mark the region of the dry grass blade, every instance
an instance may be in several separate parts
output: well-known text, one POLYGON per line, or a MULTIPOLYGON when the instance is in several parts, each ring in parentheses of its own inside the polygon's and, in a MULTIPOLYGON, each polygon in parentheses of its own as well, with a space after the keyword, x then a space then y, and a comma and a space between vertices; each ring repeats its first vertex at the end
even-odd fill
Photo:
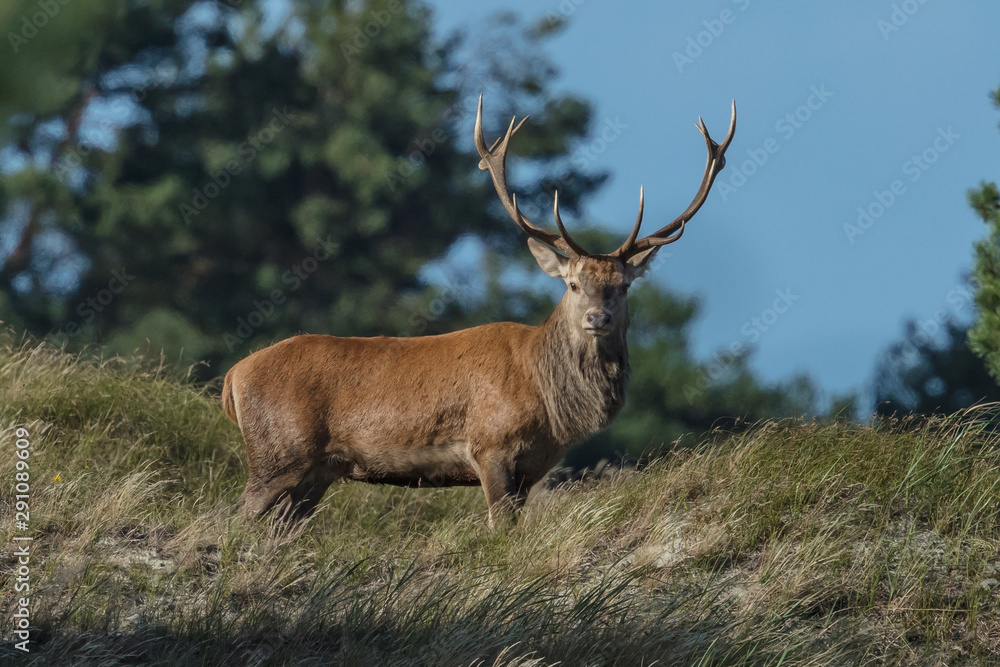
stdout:
MULTIPOLYGON (((487 531, 480 522, 485 507, 478 489, 410 490, 354 485, 337 486, 311 521, 289 532, 264 522, 246 522, 231 512, 245 474, 236 429, 226 421, 209 391, 123 360, 89 363, 37 345, 8 341, 0 346, 0 435, 25 424, 32 433, 32 583, 34 652, 26 657, 0 643, 0 661, 43 665, 105 664, 402 665, 441 664, 522 667, 549 665, 834 665, 990 664, 1000 649, 1000 450, 991 426, 996 413, 984 410, 944 419, 870 426, 797 422, 762 424, 741 435, 721 435, 692 451, 657 461, 640 471, 618 470, 591 481, 547 489, 533 497, 522 523, 508 531, 487 531)), ((13 614, 10 550, 2 555, 0 613, 13 614)), ((13 506, 12 484, 1 484, 0 508, 13 506)), ((9 481, 14 467, 3 459, 0 474, 9 481)), ((10 545, 11 528, 0 529, 10 545)))

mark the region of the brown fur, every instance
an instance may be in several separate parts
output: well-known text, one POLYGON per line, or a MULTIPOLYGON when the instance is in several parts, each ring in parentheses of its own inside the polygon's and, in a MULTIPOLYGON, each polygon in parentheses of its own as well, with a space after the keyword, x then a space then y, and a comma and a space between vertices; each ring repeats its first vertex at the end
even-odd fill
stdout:
POLYGON ((622 263, 606 259, 559 260, 564 279, 572 287, 545 323, 537 327, 507 322, 490 324, 443 335, 411 338, 344 338, 316 335, 299 335, 256 352, 234 366, 226 376, 222 398, 224 412, 240 426, 247 446, 250 474, 242 500, 246 514, 260 515, 279 504, 281 513, 302 516, 312 511, 331 482, 341 479, 412 486, 483 485, 493 522, 497 515, 512 516, 523 503, 531 486, 540 481, 574 443, 611 423, 622 407, 629 368, 626 341, 628 317, 624 291, 632 277, 622 263), (591 336, 582 326, 585 313, 607 312, 613 327, 607 335, 591 336))

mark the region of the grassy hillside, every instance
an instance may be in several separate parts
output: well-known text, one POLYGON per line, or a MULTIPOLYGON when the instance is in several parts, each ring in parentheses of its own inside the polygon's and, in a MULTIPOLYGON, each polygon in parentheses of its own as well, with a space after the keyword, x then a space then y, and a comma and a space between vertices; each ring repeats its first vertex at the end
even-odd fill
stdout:
POLYGON ((91 364, 40 346, 0 343, 0 554, 0 610, 5 641, 13 612, 15 427, 28 428, 31 444, 32 618, 36 643, 28 657, 0 644, 0 661, 13 664, 540 665, 877 665, 1000 664, 1000 448, 973 414, 921 424, 855 425, 802 423, 765 424, 738 436, 719 435, 698 449, 658 460, 641 471, 614 471, 599 478, 535 491, 521 524, 507 532, 491 532, 484 527, 485 503, 479 489, 407 490, 350 484, 334 485, 314 519, 291 535, 265 523, 246 523, 229 511, 246 475, 239 432, 224 417, 215 397, 167 374, 119 361, 91 364))

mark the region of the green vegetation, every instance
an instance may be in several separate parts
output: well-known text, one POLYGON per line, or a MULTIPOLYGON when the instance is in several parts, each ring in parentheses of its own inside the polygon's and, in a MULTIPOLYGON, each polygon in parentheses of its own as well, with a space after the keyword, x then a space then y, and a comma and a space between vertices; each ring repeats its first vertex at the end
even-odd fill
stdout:
MULTIPOLYGON (((492 321, 513 320, 536 325, 552 311, 557 283, 541 277, 516 228, 503 211, 472 143, 476 96, 486 94, 486 134, 497 137, 514 113, 533 116, 512 143, 512 185, 526 214, 545 222, 556 188, 566 213, 579 219, 586 200, 608 178, 586 148, 605 125, 585 98, 552 92, 558 75, 544 49, 562 23, 548 19, 525 24, 505 13, 481 28, 436 40, 429 5, 415 0, 347 2, 239 3, 162 0, 146 2, 69 3, 36 31, 22 22, 39 10, 34 0, 20 0, 0 10, 0 27, 31 35, 0 73, 0 296, 0 321, 78 353, 98 345, 104 354, 148 353, 183 367, 194 362, 198 380, 217 378, 251 351, 300 332, 358 336, 435 334, 492 321), (288 12, 278 21, 267 18, 266 6, 288 12)), ((684 436, 692 441, 720 422, 812 414, 813 388, 802 378, 766 386, 751 373, 746 353, 703 364, 691 354, 687 336, 698 305, 649 281, 632 291, 634 392, 618 425, 579 449, 571 463, 579 467, 642 455, 684 436)), ((611 250, 622 242, 576 219, 572 228, 590 248, 611 250)))
MULTIPOLYGON (((996 411, 865 425, 819 421, 761 421, 814 413, 815 389, 805 377, 765 386, 749 369, 747 350, 703 363, 690 352, 689 330, 699 304, 649 281, 632 289, 632 391, 619 420, 566 459, 576 470, 606 459, 643 460, 639 468, 611 467, 534 493, 522 522, 509 531, 489 532, 479 489, 415 490, 338 484, 309 523, 293 528, 243 520, 231 511, 246 475, 241 437, 217 405, 217 380, 237 358, 300 330, 339 335, 423 335, 506 318, 537 324, 553 306, 513 225, 500 209, 472 145, 470 121, 478 93, 488 96, 487 134, 497 135, 512 113, 533 115, 515 141, 514 187, 527 213, 542 221, 557 188, 566 211, 578 219, 607 176, 583 151, 602 124, 587 99, 553 92, 559 78, 544 49, 563 21, 526 23, 502 13, 486 27, 436 39, 429 5, 418 0, 380 0, 282 3, 175 0, 80 2, 11 0, 0 5, 0 26, 11 51, 0 72, 0 322, 36 337, 19 341, 0 332, 0 438, 7 453, 19 426, 30 433, 33 654, 0 643, 0 663, 75 664, 816 665, 988 664, 1000 662, 1000 454, 996 411), (162 355, 159 364, 120 359, 137 349, 162 355)), ((881 415, 952 413, 981 398, 1000 398, 1000 201, 996 184, 984 183, 968 197, 990 232, 976 247, 977 322, 969 334, 955 321, 910 329, 881 362, 875 387, 881 415)), ((13 615, 15 556, 2 552, 0 612, 13 615)), ((0 508, 14 507, 15 457, 0 457, 0 508)), ((573 221, 587 247, 612 248, 620 242, 586 221, 573 221)), ((831 412, 850 418, 853 409, 844 398, 831 412)), ((10 546, 16 526, 5 521, 0 536, 10 546)))
MULTIPOLYGON (((1000 196, 996 183, 984 182, 967 193, 968 203, 987 226, 987 236, 974 245, 975 259, 971 279, 949 291, 946 298, 951 313, 923 321, 911 320, 905 323, 905 335, 886 350, 875 371, 875 413, 882 416, 917 414, 950 414, 976 404, 1000 401, 1000 387, 996 384, 1000 376, 1000 196), (974 301, 976 317, 969 323, 966 310, 974 301)), ((994 105, 1000 110, 1000 87, 989 93, 994 105)))
MULTIPOLYGON (((239 432, 223 415, 211 387, 199 389, 165 370, 114 359, 95 364, 35 343, 8 341, 0 350, 0 430, 7 448, 18 425, 31 432, 32 619, 38 640, 28 664, 452 664, 456 665, 657 664, 684 665, 987 664, 1000 648, 1000 539, 1000 448, 976 414, 917 423, 884 422, 876 427, 816 422, 765 423, 739 434, 716 433, 700 447, 673 453, 639 470, 624 469, 542 490, 530 499, 523 522, 507 532, 490 532, 484 525, 485 503, 478 489, 408 490, 351 484, 335 485, 310 523, 288 534, 265 522, 247 524, 229 510, 245 477, 239 432)), ((14 606, 11 567, 2 568, 0 610, 9 618, 14 606)), ((13 480, 13 456, 0 460, 0 479, 13 480)), ((7 644, 0 647, 0 661, 25 661, 7 644)), ((12 485, 1 485, 0 505, 14 505, 12 485)), ((5 521, 0 539, 10 545, 14 526, 5 521)))
MULTIPOLYGON (((1000 194, 996 182, 983 182, 978 189, 971 190, 968 194, 969 203, 988 228, 987 237, 975 245, 975 262, 973 278, 977 286, 976 299, 978 309, 978 320, 969 333, 969 345, 982 359, 994 379, 1000 380, 1000 194)), ((989 95, 995 107, 1000 108, 1000 86, 989 95)))
MULTIPOLYGON (((905 336, 887 349, 875 371, 875 413, 880 416, 898 416, 912 413, 923 415, 940 415, 951 414, 973 405, 1000 401, 1000 390, 981 360, 969 346, 968 325, 949 319, 939 323, 934 320, 922 322, 908 321, 905 327, 905 336)), ((972 286, 963 286, 953 291, 958 295, 970 305, 973 297, 972 286)))
MULTIPOLYGON (((554 187, 571 213, 608 176, 595 164, 581 170, 569 157, 587 138, 594 120, 588 101, 548 90, 556 72, 541 51, 551 32, 507 18, 485 31, 490 39, 507 43, 501 68, 458 36, 441 44, 432 38, 431 8, 419 1, 283 2, 281 21, 269 20, 265 4, 160 0, 142 3, 119 1, 56 13, 4 68, 28 78, 54 72, 44 100, 16 85, 0 94, 5 168, 0 175, 0 231, 10 236, 0 254, 0 320, 38 336, 51 335, 77 350, 94 342, 113 352, 163 351, 173 363, 211 362, 203 380, 217 375, 254 349, 301 331, 342 335, 418 335, 452 329, 461 310, 474 309, 485 280, 480 271, 449 286, 462 297, 432 310, 435 293, 420 274, 429 262, 442 258, 462 234, 506 261, 514 251, 527 258, 514 226, 498 206, 489 177, 478 170, 471 125, 480 92, 489 100, 488 132, 496 134, 514 112, 532 114, 532 123, 519 134, 515 150, 524 161, 515 186, 524 206, 549 208, 554 187), (36 52, 67 33, 64 57, 38 60, 36 52), (102 25, 92 33, 69 21, 86 19, 102 25)), ((38 3, 20 1, 0 14, 13 31, 38 3)), ((525 289, 502 289, 502 305, 525 289)))
MULTIPOLYGON (((1000 196, 996 183, 984 182, 967 193, 968 203, 987 226, 987 236, 974 245, 975 259, 972 275, 947 292, 948 313, 936 313, 932 319, 906 321, 904 335, 886 349, 875 370, 874 386, 875 414, 881 416, 913 414, 928 415, 950 414, 973 405, 1000 401, 1000 387, 996 384, 1000 376, 1000 196), (971 304, 975 306, 974 318, 969 322, 968 309, 971 304)), ((1000 87, 989 93, 994 105, 1000 110, 1000 87)))

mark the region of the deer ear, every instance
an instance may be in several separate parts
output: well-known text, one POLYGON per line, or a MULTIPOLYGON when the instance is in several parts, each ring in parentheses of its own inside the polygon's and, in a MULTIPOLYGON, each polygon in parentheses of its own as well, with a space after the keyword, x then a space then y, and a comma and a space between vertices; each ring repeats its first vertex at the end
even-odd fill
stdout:
POLYGON ((570 260, 557 252, 545 244, 533 238, 529 238, 527 241, 529 249, 539 265, 544 272, 549 275, 558 278, 563 278, 567 275, 568 267, 570 260))
POLYGON ((653 247, 638 253, 628 258, 626 262, 626 271, 628 272, 630 281, 639 277, 648 269, 651 262, 660 246, 653 247))

